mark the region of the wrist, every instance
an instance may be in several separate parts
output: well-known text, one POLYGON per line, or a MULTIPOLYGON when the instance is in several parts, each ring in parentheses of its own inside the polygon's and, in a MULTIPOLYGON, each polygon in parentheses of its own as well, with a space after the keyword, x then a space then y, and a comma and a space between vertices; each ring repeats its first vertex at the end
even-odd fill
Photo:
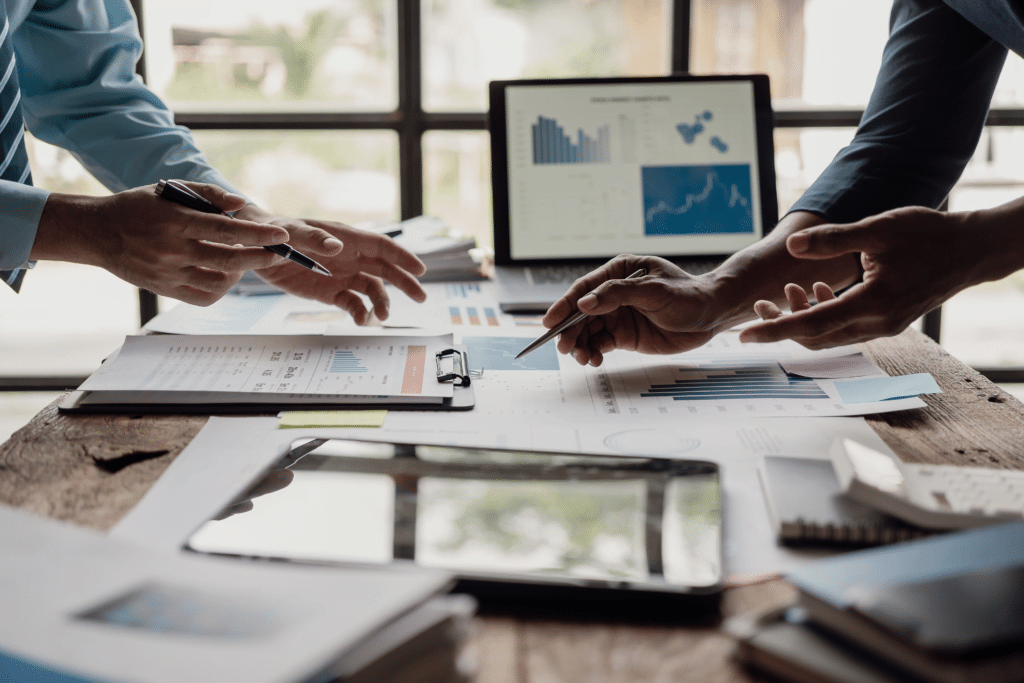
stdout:
POLYGON ((96 225, 103 226, 103 220, 100 216, 102 198, 61 193, 51 193, 44 204, 30 255, 32 260, 48 260, 70 262, 96 266, 102 266, 100 255, 104 253, 119 253, 119 245, 106 244, 103 237, 108 232, 96 229, 96 225))
POLYGON ((809 212, 797 211, 786 215, 772 231, 761 240, 732 256, 718 268, 703 277, 705 287, 714 302, 715 316, 709 326, 719 332, 755 318, 753 304, 760 299, 785 304, 784 287, 791 282, 805 284, 808 291, 813 282, 824 281, 834 286, 832 275, 842 273, 850 279, 860 272, 858 258, 852 254, 847 260, 852 265, 848 268, 822 267, 822 264, 830 264, 834 261, 812 261, 796 258, 789 254, 785 241, 792 233, 828 222, 825 218, 809 212))
POLYGON ((992 208, 949 215, 960 222, 963 236, 963 255, 969 259, 972 265, 969 272, 969 285, 1002 279, 1019 270, 1024 269, 1024 197, 992 208))

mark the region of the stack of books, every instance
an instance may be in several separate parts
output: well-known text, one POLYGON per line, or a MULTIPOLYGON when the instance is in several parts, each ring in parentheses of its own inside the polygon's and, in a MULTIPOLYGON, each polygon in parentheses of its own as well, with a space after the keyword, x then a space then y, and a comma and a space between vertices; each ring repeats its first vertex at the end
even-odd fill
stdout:
POLYGON ((799 590, 795 604, 767 614, 736 618, 726 623, 726 629, 738 639, 737 658, 752 667, 796 683, 1016 683, 1024 679, 1024 523, 1017 522, 976 530, 947 534, 887 547, 864 550, 814 563, 786 577, 799 590))

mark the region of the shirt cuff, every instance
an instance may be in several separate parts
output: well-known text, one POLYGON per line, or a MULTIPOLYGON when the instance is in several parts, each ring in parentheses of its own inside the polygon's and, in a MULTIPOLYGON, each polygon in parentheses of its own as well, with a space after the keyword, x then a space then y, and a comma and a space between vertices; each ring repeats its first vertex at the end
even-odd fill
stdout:
POLYGON ((13 270, 29 267, 28 262, 44 206, 51 192, 42 188, 5 181, 0 181, 0 204, 3 208, 0 217, 0 270, 13 270))

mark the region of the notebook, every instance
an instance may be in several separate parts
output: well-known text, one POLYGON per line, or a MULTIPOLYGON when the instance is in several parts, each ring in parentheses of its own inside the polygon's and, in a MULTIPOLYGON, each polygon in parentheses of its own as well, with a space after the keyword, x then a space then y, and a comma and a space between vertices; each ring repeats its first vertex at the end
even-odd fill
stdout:
POLYGON ((773 456, 763 456, 759 471, 770 520, 780 542, 788 544, 819 543, 862 545, 877 545, 909 540, 925 536, 928 532, 844 496, 831 460, 773 456))
POLYGON ((505 312, 542 310, 553 304, 576 278, 622 252, 666 257, 690 272, 706 272, 733 253, 761 239, 778 220, 773 154, 772 117, 767 75, 681 76, 497 81, 490 83, 488 124, 491 140, 494 225, 495 273, 499 303, 505 312))

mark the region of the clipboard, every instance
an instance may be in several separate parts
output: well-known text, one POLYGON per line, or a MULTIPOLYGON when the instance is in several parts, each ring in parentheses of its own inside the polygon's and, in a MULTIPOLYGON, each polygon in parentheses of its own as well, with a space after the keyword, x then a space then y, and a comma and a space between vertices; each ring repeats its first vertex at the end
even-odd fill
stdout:
POLYGON ((104 395, 122 392, 96 392, 77 390, 70 392, 56 405, 61 413, 90 413, 197 414, 213 415, 271 413, 283 410, 329 410, 376 409, 399 410, 463 411, 472 409, 476 402, 471 380, 475 373, 470 368, 466 345, 455 345, 435 353, 436 381, 450 383, 454 386, 453 396, 443 398, 440 402, 416 401, 416 397, 356 397, 342 401, 321 400, 299 401, 281 401, 280 394, 266 394, 267 399, 259 401, 246 400, 262 394, 228 394, 221 392, 191 392, 186 400, 162 402, 128 401, 124 400, 104 401, 104 395), (208 395, 211 400, 204 400, 208 395))

